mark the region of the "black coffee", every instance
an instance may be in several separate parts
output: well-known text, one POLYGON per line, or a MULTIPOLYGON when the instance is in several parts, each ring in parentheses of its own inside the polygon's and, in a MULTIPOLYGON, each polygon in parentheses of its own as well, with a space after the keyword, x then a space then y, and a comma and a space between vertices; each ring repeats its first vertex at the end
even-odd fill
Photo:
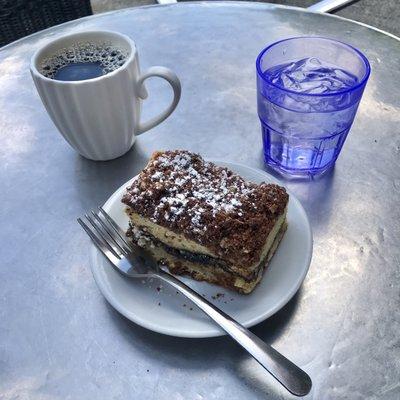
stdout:
POLYGON ((75 81, 91 79, 110 73, 123 65, 127 57, 127 52, 123 50, 108 44, 103 44, 86 42, 84 43, 77 43, 70 47, 61 50, 52 56, 44 60, 41 67, 41 73, 45 76, 52 79, 64 81, 75 81))

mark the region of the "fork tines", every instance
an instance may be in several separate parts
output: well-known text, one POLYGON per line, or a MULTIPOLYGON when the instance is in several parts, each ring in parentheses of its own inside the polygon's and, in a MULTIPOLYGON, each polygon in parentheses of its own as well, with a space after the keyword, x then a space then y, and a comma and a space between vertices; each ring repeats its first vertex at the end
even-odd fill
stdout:
POLYGON ((120 259, 129 255, 132 249, 127 240, 123 231, 102 207, 98 207, 98 213, 91 211, 90 215, 86 214, 85 215, 86 220, 79 218, 77 220, 99 250, 108 258, 113 262, 115 262, 115 258, 120 259))

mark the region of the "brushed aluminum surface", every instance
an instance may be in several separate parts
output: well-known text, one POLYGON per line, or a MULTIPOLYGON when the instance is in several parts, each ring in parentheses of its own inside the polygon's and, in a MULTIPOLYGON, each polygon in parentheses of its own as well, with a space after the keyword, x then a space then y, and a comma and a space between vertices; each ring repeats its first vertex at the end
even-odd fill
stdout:
MULTIPOLYGON (((256 3, 211 2, 137 8, 93 16, 62 25, 21 40, 0 50, 0 215, 0 398, 5 399, 241 399, 292 399, 252 358, 226 337, 200 340, 182 339, 155 334, 124 319, 108 305, 99 292, 89 270, 89 241, 76 222, 76 217, 104 202, 119 186, 143 168, 153 149, 187 148, 211 158, 237 162, 263 169, 260 128, 256 110, 255 57, 267 43, 295 35, 322 35, 341 40, 359 48, 371 61, 372 73, 352 129, 334 170, 315 182, 288 182, 289 187, 306 207, 313 228, 314 252, 310 270, 300 291, 286 307, 273 317, 251 330, 295 362, 313 378, 313 389, 307 399, 400 399, 400 299, 399 295, 400 267, 400 130, 400 43, 396 38, 362 25, 332 16, 256 3), (140 51, 142 68, 158 64, 173 68, 182 81, 182 99, 172 117, 138 139, 129 154, 110 162, 91 162, 77 155, 65 142, 44 110, 29 74, 30 57, 36 49, 60 35, 83 29, 113 29, 133 37, 140 51)), ((171 92, 157 80, 149 83, 150 98, 144 109, 145 120, 169 103, 171 92)))

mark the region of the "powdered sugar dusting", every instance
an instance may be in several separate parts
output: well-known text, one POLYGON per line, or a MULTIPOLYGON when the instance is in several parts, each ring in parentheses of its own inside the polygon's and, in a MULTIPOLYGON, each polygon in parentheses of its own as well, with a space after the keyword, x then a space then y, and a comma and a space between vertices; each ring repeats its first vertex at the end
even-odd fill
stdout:
MULTIPOLYGON (((147 170, 152 170, 151 174, 146 174, 146 187, 153 187, 162 186, 162 196, 159 197, 152 216, 153 220, 157 221, 161 218, 167 221, 175 221, 183 215, 189 216, 191 227, 195 232, 205 232, 207 228, 203 221, 203 214, 211 212, 214 217, 219 213, 229 214, 233 217, 242 215, 241 209, 243 199, 248 197, 253 191, 255 185, 246 182, 240 177, 225 169, 204 161, 197 156, 185 151, 182 151, 170 157, 165 153, 154 160, 147 166, 147 170)), ((146 196, 146 191, 142 192, 133 186, 130 191, 130 204, 142 200, 141 197, 146 196)), ((142 180, 139 176, 139 185, 142 180)))

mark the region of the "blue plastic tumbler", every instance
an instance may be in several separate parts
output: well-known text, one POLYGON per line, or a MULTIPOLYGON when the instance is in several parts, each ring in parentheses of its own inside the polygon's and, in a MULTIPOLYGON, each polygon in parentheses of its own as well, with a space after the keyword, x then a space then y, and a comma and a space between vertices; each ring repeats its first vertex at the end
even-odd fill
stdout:
POLYGON ((370 66, 366 57, 354 47, 332 39, 316 37, 297 37, 283 40, 270 45, 261 52, 256 60, 257 78, 258 112, 261 123, 265 163, 279 172, 293 176, 313 176, 321 174, 333 166, 340 152, 352 124, 365 87, 370 74, 370 66))

